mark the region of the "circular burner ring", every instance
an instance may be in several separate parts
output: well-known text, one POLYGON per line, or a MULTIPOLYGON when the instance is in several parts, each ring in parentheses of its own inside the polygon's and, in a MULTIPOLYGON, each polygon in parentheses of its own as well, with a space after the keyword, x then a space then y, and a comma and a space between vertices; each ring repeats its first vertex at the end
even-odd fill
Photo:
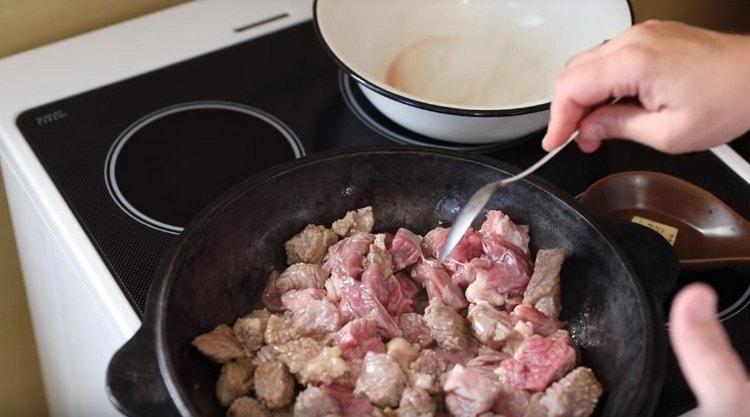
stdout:
POLYGON ((160 221, 144 213, 131 204, 122 192, 117 180, 116 172, 117 160, 122 150, 130 139, 146 126, 158 120, 173 114, 187 111, 208 109, 233 111, 259 119, 276 129, 286 140, 293 151, 295 159, 305 156, 305 150, 300 140, 292 130, 276 117, 262 110, 236 102, 218 101, 192 101, 169 106, 155 111, 141 118, 129 126, 118 136, 109 149, 105 162, 105 182, 108 191, 116 204, 129 216, 140 223, 153 229, 163 232, 177 235, 185 228, 160 221))

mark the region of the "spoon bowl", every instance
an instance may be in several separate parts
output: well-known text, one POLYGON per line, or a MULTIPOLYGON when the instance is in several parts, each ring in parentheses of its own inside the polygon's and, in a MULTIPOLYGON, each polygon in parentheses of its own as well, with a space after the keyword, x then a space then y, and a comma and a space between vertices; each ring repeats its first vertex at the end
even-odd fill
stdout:
POLYGON ((605 215, 639 223, 656 230, 671 241, 679 259, 682 272, 692 272, 729 266, 750 265, 750 222, 744 218, 713 194, 693 184, 678 178, 657 172, 634 171, 620 173, 608 176, 591 185, 583 194, 580 201, 589 210, 605 215))

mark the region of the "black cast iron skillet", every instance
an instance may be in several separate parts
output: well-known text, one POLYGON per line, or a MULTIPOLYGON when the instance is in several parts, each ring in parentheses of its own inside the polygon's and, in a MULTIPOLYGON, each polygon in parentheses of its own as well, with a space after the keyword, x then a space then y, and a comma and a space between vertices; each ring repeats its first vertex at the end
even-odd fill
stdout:
MULTIPOLYGON (((277 167, 245 181, 218 199, 190 224, 164 261, 151 289, 142 328, 115 355, 108 368, 107 383, 112 402, 125 414, 133 416, 223 416, 213 391, 220 367, 206 360, 190 345, 191 339, 221 323, 228 323, 260 306, 261 294, 268 271, 285 267, 284 242, 309 223, 328 224, 352 208, 373 205, 377 231, 394 231, 402 225, 421 234, 452 219, 461 205, 477 187, 517 170, 487 158, 423 149, 402 147, 394 149, 383 148, 320 154, 277 167)), ((666 342, 660 310, 655 306, 676 280, 676 258, 667 244, 656 234, 638 226, 609 222, 606 233, 575 201, 538 180, 520 182, 495 195, 488 207, 502 209, 518 222, 531 225, 532 250, 562 246, 569 255, 562 273, 563 317, 582 352, 583 365, 592 367, 607 391, 597 410, 597 417, 651 415, 661 387, 666 342), (634 270, 642 280, 658 296, 649 299, 634 270), (630 251, 630 262, 608 233, 630 251)))

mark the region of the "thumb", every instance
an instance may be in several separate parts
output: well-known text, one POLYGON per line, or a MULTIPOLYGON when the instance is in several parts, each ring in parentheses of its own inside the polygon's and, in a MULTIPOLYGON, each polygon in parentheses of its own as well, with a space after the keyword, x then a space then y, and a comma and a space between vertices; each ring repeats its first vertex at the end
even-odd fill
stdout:
POLYGON ((607 139, 629 139, 646 144, 654 133, 659 131, 658 119, 659 115, 648 111, 636 104, 614 104, 600 107, 594 110, 581 121, 578 142, 582 143, 587 142, 597 142, 607 139))
MULTIPOLYGON (((729 338, 718 320, 716 311, 717 297, 714 291, 705 284, 693 284, 680 291, 673 302, 670 315, 670 337, 672 345, 685 378, 696 396, 699 404, 704 410, 713 412, 726 411, 734 404, 742 404, 746 400, 748 376, 741 360, 732 347, 729 338)), ((728 413, 721 415, 733 415, 728 413)))

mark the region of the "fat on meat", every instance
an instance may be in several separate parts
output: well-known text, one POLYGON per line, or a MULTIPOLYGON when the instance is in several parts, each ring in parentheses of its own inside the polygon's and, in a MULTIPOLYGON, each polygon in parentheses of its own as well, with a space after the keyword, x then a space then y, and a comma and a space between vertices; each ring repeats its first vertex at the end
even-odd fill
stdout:
POLYGON ((367 206, 356 210, 348 211, 343 218, 337 220, 332 224, 331 228, 333 232, 342 237, 350 235, 359 232, 371 232, 374 226, 374 214, 371 206, 367 206))
POLYGON ((356 382, 355 393, 364 395, 375 405, 383 407, 397 407, 403 391, 406 386, 407 378, 404 372, 399 365, 385 354, 368 352, 364 360, 363 367, 356 382))
POLYGON ((247 353, 235 336, 231 327, 225 324, 220 324, 209 332, 200 335, 193 339, 192 344, 205 356, 215 362, 223 364, 247 355, 247 353))
POLYGON ((346 375, 350 369, 348 364, 341 356, 341 349, 337 347, 328 347, 326 346, 314 357, 306 364, 302 368, 298 376, 298 380, 303 384, 319 384, 324 383, 329 384, 346 375))
POLYGON ((551 385, 544 393, 538 402, 546 409, 548 417, 587 417, 592 414, 603 391, 601 384, 594 375, 591 369, 583 367, 578 367, 556 382, 551 385))
POLYGON ((250 358, 239 358, 238 360, 226 363, 222 367, 220 375, 216 385, 216 394, 220 404, 225 407, 230 406, 236 399, 245 395, 253 388, 253 374, 255 366, 250 358))
POLYGON ((270 410, 284 408, 292 402, 294 394, 294 379, 287 369, 285 365, 279 362, 273 362, 271 363, 259 363, 254 374, 254 387, 255 393, 259 401, 270 410))
POLYGON ((468 331, 468 323, 465 318, 449 307, 443 304, 439 300, 431 302, 425 311, 424 318, 425 323, 430 330, 431 335, 440 347, 452 351, 467 350, 470 345, 468 331))
POLYGON ((488 270, 477 269, 474 281, 466 288, 466 297, 468 301, 475 303, 487 303, 496 306, 504 305, 512 294, 522 294, 529 280, 529 270, 525 262, 517 263, 517 260, 508 258, 508 263, 496 263, 488 270))
POLYGON ((396 417, 433 417, 437 411, 437 403, 427 391, 418 388, 410 387, 406 387, 400 400, 399 406, 396 412, 396 417))
POLYGON ((545 315, 533 307, 525 304, 520 304, 514 308, 510 316, 513 321, 525 321, 531 324, 535 333, 545 336, 551 335, 557 331, 562 327, 562 323, 545 315))
POLYGON ((248 352, 253 353, 257 352, 263 345, 266 326, 270 313, 265 309, 256 310, 251 313, 236 320, 232 329, 237 339, 248 352))
POLYGON ((455 271, 451 275, 451 280, 457 285, 463 288, 465 288, 472 283, 480 272, 485 273, 492 268, 492 263, 487 257, 480 257, 471 260, 470 262, 458 265, 455 271))
POLYGON ((406 341, 405 339, 399 337, 390 340, 386 346, 386 352, 389 358, 401 366, 403 370, 408 370, 410 365, 419 355, 419 348, 406 341))
POLYGON ((421 248, 422 238, 409 230, 404 228, 400 228, 395 235, 390 249, 390 253, 392 257, 394 269, 396 271, 400 271, 416 263, 422 256, 422 250, 421 248))
POLYGON ((442 388, 446 394, 445 403, 452 415, 456 417, 476 417, 492 409, 499 389, 499 382, 495 376, 480 368, 466 368, 461 365, 455 365, 448 373, 442 388))
POLYGON ((412 312, 399 315, 399 326, 403 333, 403 337, 409 342, 423 348, 427 347, 433 344, 434 340, 431 335, 430 329, 426 325, 422 316, 422 315, 412 312))
POLYGON ((273 314, 268 318, 264 335, 264 340, 267 345, 280 345, 299 338, 300 334, 294 326, 292 314, 288 312, 281 315, 273 314))
POLYGON ((322 337, 337 330, 340 326, 341 322, 338 307, 326 297, 326 290, 314 288, 309 289, 289 291, 282 296, 282 302, 285 308, 293 313, 293 325, 300 335, 322 337))
POLYGON ((383 233, 374 235, 373 243, 370 244, 368 253, 364 261, 364 267, 368 268, 373 265, 378 265, 383 279, 384 279, 392 275, 394 271, 393 261, 390 253, 386 245, 387 235, 383 233))
POLYGON ((315 386, 308 386, 305 390, 301 391, 298 395, 294 405, 294 417, 324 417, 334 415, 339 415, 341 411, 335 398, 331 397, 323 390, 315 386))
POLYGON ((346 277, 359 278, 363 271, 363 264, 371 243, 374 241, 374 235, 367 233, 356 233, 342 240, 331 246, 328 250, 328 258, 322 267, 332 274, 342 277, 346 277))
POLYGON ((524 293, 523 303, 532 306, 550 318, 555 319, 559 317, 561 311, 560 288, 560 271, 566 255, 564 250, 560 248, 546 250, 544 249, 538 251, 534 266, 534 271, 524 293))
POLYGON ((266 407, 256 400, 250 397, 245 396, 235 400, 228 409, 227 413, 227 417, 271 417, 271 414, 266 407))
POLYGON ((356 318, 368 318, 373 320, 384 335, 390 338, 401 336, 401 331, 393 318, 388 313, 385 307, 360 282, 348 277, 341 279, 340 286, 340 293, 341 299, 339 305, 339 310, 342 321, 347 322, 356 318))
POLYGON ((338 237, 334 232, 319 225, 308 225, 299 233, 285 243, 285 249, 287 256, 287 263, 290 265, 297 263, 308 263, 317 264, 321 263, 329 247, 338 241, 338 237))
POLYGON ((412 278, 423 286, 427 291, 428 296, 431 301, 436 299, 458 311, 462 310, 468 306, 465 295, 460 287, 453 283, 449 274, 436 260, 427 259, 423 259, 414 266, 411 273, 412 278))
POLYGON ((368 351, 373 351, 377 353, 385 353, 385 346, 378 333, 376 320, 359 318, 349 322, 336 333, 333 340, 334 344, 342 349, 342 355, 346 360, 363 359, 368 351))
POLYGON ((575 366, 576 358, 576 352, 566 341, 559 339, 545 338, 538 335, 534 335, 525 339, 512 358, 504 361, 496 371, 500 379, 515 388, 536 392, 541 392, 552 382, 558 379, 575 366))
POLYGON ((490 236, 499 236, 504 240, 522 250, 526 254, 530 253, 528 247, 530 239, 528 226, 515 224, 509 217, 499 210, 491 210, 487 213, 485 222, 481 225, 480 232, 483 238, 490 236))
POLYGON ((487 346, 494 349, 501 348, 513 333, 513 329, 514 323, 509 314, 503 311, 500 311, 489 305, 481 304, 473 304, 469 306, 467 317, 471 326, 472 333, 475 338, 487 346))
POLYGON ((278 360, 284 364, 292 374, 297 374, 317 356, 319 355, 324 346, 318 341, 307 337, 302 337, 274 347, 278 360))

